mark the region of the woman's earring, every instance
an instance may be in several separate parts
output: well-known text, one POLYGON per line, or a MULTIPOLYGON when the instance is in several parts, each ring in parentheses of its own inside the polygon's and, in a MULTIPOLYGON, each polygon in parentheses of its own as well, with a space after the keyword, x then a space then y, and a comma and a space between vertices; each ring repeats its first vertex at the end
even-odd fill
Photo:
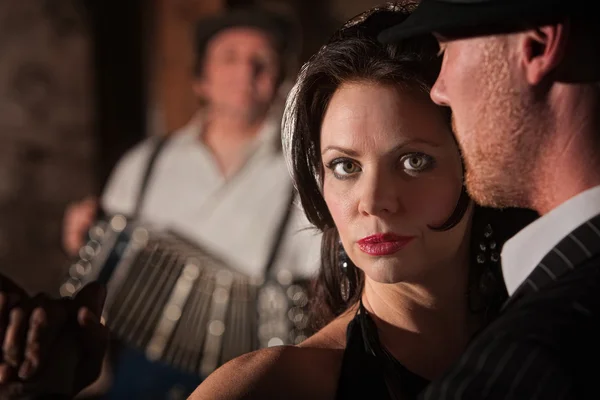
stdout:
POLYGON ((490 224, 487 224, 484 229, 483 238, 479 245, 479 249, 480 251, 477 256, 477 263, 484 264, 488 259, 487 253, 489 253, 489 260, 494 263, 497 263, 500 259, 500 254, 498 253, 497 244, 493 237, 493 230, 490 224))
POLYGON ((338 258, 340 265, 342 276, 340 283, 340 291, 342 299, 345 303, 348 301, 350 294, 350 282, 348 277, 349 259, 341 243, 340 242, 339 247, 338 258))

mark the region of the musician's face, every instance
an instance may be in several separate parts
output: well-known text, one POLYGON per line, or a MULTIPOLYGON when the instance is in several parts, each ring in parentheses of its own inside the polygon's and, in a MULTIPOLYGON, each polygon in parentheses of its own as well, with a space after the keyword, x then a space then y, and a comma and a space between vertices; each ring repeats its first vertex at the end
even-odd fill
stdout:
POLYGON ((427 226, 438 226, 447 220, 456 207, 462 187, 462 169, 460 156, 444 114, 424 93, 371 83, 348 83, 342 85, 334 94, 325 113, 321 131, 321 151, 323 167, 323 195, 341 238, 344 247, 350 258, 370 279, 385 283, 417 280, 421 282, 428 277, 441 280, 440 271, 454 261, 465 261, 459 265, 466 265, 471 209, 456 227, 444 232, 435 232, 427 226))
POLYGON ((214 36, 209 42, 207 46, 201 75, 194 86, 196 93, 207 101, 208 105, 213 111, 226 114, 231 118, 252 118, 262 113, 268 108, 274 97, 277 87, 277 78, 279 74, 279 57, 268 35, 257 29, 240 27, 228 29, 214 36))

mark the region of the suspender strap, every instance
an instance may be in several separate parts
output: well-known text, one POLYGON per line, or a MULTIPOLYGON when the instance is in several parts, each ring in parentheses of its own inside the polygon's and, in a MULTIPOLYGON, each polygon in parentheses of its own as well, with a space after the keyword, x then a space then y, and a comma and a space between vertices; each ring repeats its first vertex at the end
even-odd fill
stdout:
POLYGON ((274 234, 271 251, 264 270, 264 276, 268 278, 268 275, 272 269, 277 259, 288 223, 289 222, 294 204, 295 196, 295 190, 293 187, 290 191, 288 200, 285 212, 274 234))
MULTIPOLYGON (((271 247, 270 254, 264 269, 265 276, 267 276, 272 269, 278 257, 285 232, 289 222, 294 204, 295 196, 295 190, 293 186, 289 193, 286 209, 274 234, 271 247)), ((155 167, 156 161, 164 148, 167 141, 170 135, 165 135, 156 138, 152 152, 148 160, 140 188, 133 215, 133 219, 138 217, 144 202, 148 185, 155 167)))
POLYGON ((143 205, 149 182, 157 160, 159 155, 164 148, 167 141, 170 135, 165 135, 156 138, 154 145, 146 166, 140 187, 134 210, 132 217, 135 218, 139 217, 139 214, 143 205))

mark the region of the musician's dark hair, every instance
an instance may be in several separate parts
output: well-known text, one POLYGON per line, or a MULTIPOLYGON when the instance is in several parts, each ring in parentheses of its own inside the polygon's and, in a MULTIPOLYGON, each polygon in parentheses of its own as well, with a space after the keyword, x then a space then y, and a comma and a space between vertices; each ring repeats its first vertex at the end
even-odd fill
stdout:
MULTIPOLYGON (((320 134, 322 121, 329 102, 338 87, 345 82, 366 81, 399 87, 410 91, 428 94, 435 81, 440 68, 437 42, 431 37, 422 37, 391 45, 384 45, 377 42, 376 33, 387 24, 397 23, 406 17, 415 6, 416 3, 388 4, 365 13, 348 22, 342 29, 305 64, 288 98, 283 123, 283 140, 289 166, 304 210, 309 221, 323 232, 321 257, 322 262, 312 299, 312 320, 317 329, 358 302, 361 295, 364 283, 364 273, 353 265, 348 268, 347 276, 350 282, 349 298, 345 301, 340 290, 344 273, 340 267, 339 252, 341 247, 339 236, 322 194, 322 162, 320 152, 320 134)), ((472 250, 471 287, 476 289, 479 306, 473 305, 473 312, 485 312, 491 316, 497 311, 507 296, 498 263, 487 262, 479 266, 475 260, 485 227, 489 224, 493 226, 495 238, 499 245, 535 217, 531 212, 519 210, 497 211, 476 206, 473 217, 471 246, 472 250)), ((429 228, 436 230, 449 230, 462 220, 471 201, 464 190, 454 212, 443 226, 429 228)), ((439 112, 444 113, 450 126, 450 110, 439 106, 439 112)))
POLYGON ((230 29, 241 28, 248 28, 261 32, 269 37, 272 48, 277 55, 278 69, 277 86, 282 83, 290 69, 294 68, 300 48, 300 27, 297 20, 287 13, 273 10, 267 7, 252 5, 246 5, 235 7, 218 14, 208 16, 198 21, 196 25, 195 40, 195 59, 193 71, 195 77, 201 77, 204 70, 209 43, 219 34, 230 29))

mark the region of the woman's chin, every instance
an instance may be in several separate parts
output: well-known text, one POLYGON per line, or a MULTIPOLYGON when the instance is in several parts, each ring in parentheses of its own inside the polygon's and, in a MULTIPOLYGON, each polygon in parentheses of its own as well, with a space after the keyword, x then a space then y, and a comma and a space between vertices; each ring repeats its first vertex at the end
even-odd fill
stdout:
POLYGON ((410 269, 405 264, 400 262, 397 260, 379 260, 372 263, 365 268, 363 268, 363 271, 368 278, 372 281, 383 284, 393 284, 407 281, 411 276, 410 269))

